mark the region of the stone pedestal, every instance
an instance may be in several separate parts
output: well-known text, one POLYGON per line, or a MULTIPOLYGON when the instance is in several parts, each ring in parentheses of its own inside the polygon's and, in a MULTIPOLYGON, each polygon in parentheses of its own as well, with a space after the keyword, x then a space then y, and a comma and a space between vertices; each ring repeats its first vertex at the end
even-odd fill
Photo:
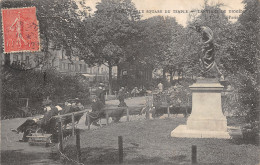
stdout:
POLYGON ((191 86, 190 87, 192 94, 192 112, 190 116, 187 121, 187 125, 181 125, 174 129, 171 133, 171 137, 180 137, 201 138, 226 138, 224 139, 230 138, 227 129, 227 120, 222 111, 221 100, 221 94, 223 87, 217 80, 213 79, 201 79, 191 86))

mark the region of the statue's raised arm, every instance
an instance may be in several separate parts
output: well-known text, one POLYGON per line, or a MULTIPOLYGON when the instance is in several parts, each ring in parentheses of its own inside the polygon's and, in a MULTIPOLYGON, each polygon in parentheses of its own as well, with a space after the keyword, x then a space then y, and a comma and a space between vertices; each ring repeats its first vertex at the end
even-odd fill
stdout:
POLYGON ((206 34, 205 39, 209 39, 203 43, 205 44, 209 44, 207 43, 213 42, 213 32, 209 27, 203 26, 202 25, 202 30, 205 34, 205 36, 206 34))

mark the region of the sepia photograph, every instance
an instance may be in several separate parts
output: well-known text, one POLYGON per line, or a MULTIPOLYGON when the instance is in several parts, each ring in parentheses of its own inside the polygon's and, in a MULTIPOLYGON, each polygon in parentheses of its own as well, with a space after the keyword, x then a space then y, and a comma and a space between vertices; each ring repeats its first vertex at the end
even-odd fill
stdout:
POLYGON ((260 165, 260 127, 260 100, 259 96, 260 88, 260 9, 259 0, 54 0, 0 0, 1 17, 0 44, 0 139, 1 165, 111 165, 115 164, 134 165, 260 165))

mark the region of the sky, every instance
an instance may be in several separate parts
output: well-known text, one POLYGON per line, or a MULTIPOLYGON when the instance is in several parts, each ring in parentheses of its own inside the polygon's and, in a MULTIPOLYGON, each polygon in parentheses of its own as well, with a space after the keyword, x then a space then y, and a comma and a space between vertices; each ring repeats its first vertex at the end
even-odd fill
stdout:
MULTIPOLYGON (((175 17, 178 23, 184 26, 186 26, 187 21, 189 17, 188 16, 190 11, 195 9, 197 10, 201 10, 204 3, 204 0, 132 0, 136 7, 141 12, 142 18, 143 19, 159 15, 166 16, 170 16, 175 17), (187 13, 176 13, 177 11, 173 12, 173 10, 184 10, 184 12, 189 12, 187 13), (165 12, 165 10, 169 10, 171 12, 165 12), (150 10, 155 10, 158 12, 152 11, 150 10)), ((221 7, 222 10, 226 10, 226 14, 229 18, 230 21, 233 22, 237 21, 237 18, 241 13, 244 7, 244 5, 241 0, 208 0, 209 4, 223 3, 225 6, 221 7), (236 10, 232 12, 231 11, 231 14, 229 10, 236 10)), ((102 0, 85 0, 87 6, 91 7, 94 12, 96 9, 95 7, 97 2, 99 2, 102 0)))

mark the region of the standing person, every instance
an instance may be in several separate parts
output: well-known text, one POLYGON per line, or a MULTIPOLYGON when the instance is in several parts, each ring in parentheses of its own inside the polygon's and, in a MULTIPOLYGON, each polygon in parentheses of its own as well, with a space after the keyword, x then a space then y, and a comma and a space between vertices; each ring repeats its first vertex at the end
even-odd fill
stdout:
POLYGON ((160 82, 158 85, 159 92, 163 92, 163 84, 160 82))
POLYGON ((126 107, 127 106, 125 102, 124 103, 125 96, 125 92, 124 87, 121 87, 121 88, 118 93, 118 98, 120 103, 119 103, 118 107, 126 107))
POLYGON ((105 104, 105 92, 104 85, 101 83, 100 83, 98 88, 96 92, 96 95, 103 104, 105 104))
POLYGON ((137 91, 138 91, 137 87, 133 87, 135 88, 131 91, 132 97, 136 97, 137 91))

